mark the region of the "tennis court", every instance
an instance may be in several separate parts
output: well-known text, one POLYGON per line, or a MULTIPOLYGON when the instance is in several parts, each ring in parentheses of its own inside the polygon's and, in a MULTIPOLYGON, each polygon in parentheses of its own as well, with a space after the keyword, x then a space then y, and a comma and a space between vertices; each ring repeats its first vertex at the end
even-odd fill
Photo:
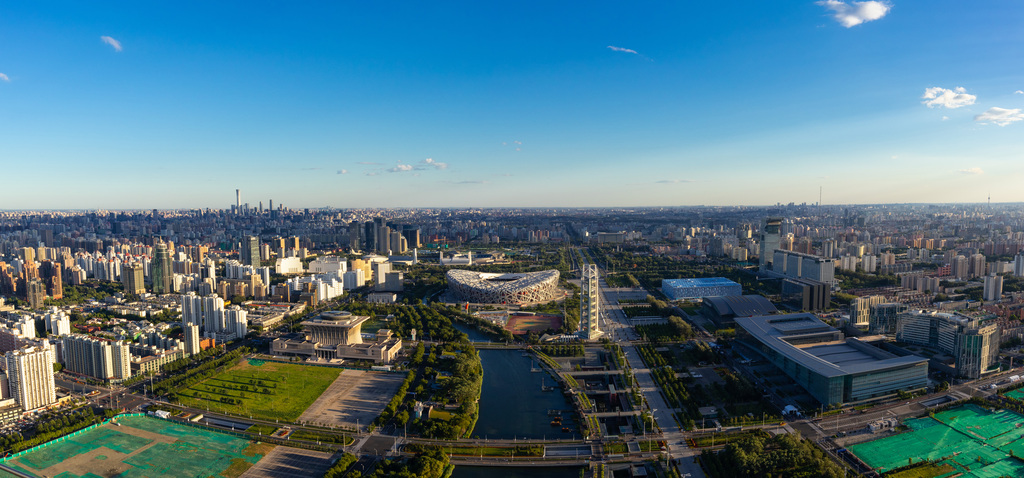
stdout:
POLYGON ((120 416, 116 421, 91 428, 42 445, 4 460, 4 464, 32 476, 50 476, 64 478, 115 476, 128 478, 169 476, 186 477, 219 476, 230 470, 232 476, 236 476, 260 460, 272 446, 255 444, 248 439, 155 418, 138 416, 120 416))
POLYGON ((984 478, 1006 476, 1024 476, 1024 463, 1010 456, 1023 456, 1024 448, 1024 417, 1006 410, 992 411, 973 405, 967 405, 938 413, 933 417, 907 420, 905 424, 909 428, 907 432, 851 446, 849 450, 874 469, 882 472, 926 460, 947 463, 955 467, 956 471, 942 476, 949 476, 960 473, 965 477, 984 478))

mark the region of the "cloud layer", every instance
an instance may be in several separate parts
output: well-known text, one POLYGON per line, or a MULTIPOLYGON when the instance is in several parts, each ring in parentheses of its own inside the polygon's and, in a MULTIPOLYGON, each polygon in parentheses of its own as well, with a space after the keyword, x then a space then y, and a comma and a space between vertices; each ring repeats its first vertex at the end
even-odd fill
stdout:
POLYGON ((122 47, 121 43, 117 40, 109 36, 101 36, 101 41, 113 47, 115 51, 120 52, 122 51, 122 47))
POLYGON ((962 87, 958 87, 951 90, 938 87, 931 87, 926 89, 922 99, 926 99, 922 103, 931 108, 938 107, 943 107, 953 109, 971 105, 975 103, 977 96, 966 93, 966 89, 962 87))
POLYGON ((864 1, 862 2, 854 1, 848 4, 839 0, 823 0, 816 3, 825 7, 833 12, 833 18, 846 28, 850 28, 865 22, 877 20, 885 16, 891 8, 891 5, 886 2, 878 1, 864 1))
POLYGON ((962 174, 971 175, 977 175, 984 174, 984 172, 981 168, 977 167, 972 168, 965 169, 958 171, 962 174))
POLYGON ((0 73, 0 81, 8 82, 10 81, 8 76, 6 74, 2 73, 0 73))
POLYGON ((1024 120, 1024 112, 1020 109, 1006 109, 997 107, 993 107, 983 113, 975 116, 973 120, 983 123, 992 123, 1001 126, 1005 126, 1015 122, 1024 120))

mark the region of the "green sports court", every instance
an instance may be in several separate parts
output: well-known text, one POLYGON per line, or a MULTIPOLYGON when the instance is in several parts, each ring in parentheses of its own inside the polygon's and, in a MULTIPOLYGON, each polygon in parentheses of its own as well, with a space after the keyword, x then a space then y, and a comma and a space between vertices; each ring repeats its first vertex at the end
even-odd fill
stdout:
POLYGON ((952 465, 956 469, 940 477, 955 476, 982 478, 1008 476, 1024 476, 1024 461, 1014 457, 1024 457, 1024 416, 1005 410, 992 411, 972 404, 941 412, 929 417, 908 420, 904 423, 910 430, 899 434, 850 446, 850 451, 875 470, 882 472, 926 460, 952 465))
POLYGON ((109 476, 130 477, 151 477, 174 476, 180 477, 237 476, 257 462, 274 447, 268 444, 258 444, 244 438, 141 415, 117 417, 116 422, 109 422, 66 436, 4 459, 4 465, 31 476, 69 478, 109 476))

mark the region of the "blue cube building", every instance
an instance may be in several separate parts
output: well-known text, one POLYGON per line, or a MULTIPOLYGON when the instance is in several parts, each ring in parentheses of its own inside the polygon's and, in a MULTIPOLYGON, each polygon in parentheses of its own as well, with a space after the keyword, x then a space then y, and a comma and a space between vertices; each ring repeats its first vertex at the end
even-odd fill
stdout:
POLYGON ((672 279, 666 279, 662 281, 662 292, 672 300, 687 299, 700 299, 706 297, 737 296, 742 295, 742 285, 725 278, 718 277, 716 278, 672 279))

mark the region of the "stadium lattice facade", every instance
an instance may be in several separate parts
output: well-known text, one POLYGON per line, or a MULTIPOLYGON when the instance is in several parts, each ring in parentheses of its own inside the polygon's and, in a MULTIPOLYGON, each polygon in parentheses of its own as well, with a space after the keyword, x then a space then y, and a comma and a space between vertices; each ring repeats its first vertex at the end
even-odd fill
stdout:
POLYGON ((508 304, 517 304, 543 302, 557 298, 559 294, 558 288, 559 272, 554 270, 526 273, 485 273, 456 269, 447 272, 447 280, 450 292, 460 300, 477 303, 508 304))

